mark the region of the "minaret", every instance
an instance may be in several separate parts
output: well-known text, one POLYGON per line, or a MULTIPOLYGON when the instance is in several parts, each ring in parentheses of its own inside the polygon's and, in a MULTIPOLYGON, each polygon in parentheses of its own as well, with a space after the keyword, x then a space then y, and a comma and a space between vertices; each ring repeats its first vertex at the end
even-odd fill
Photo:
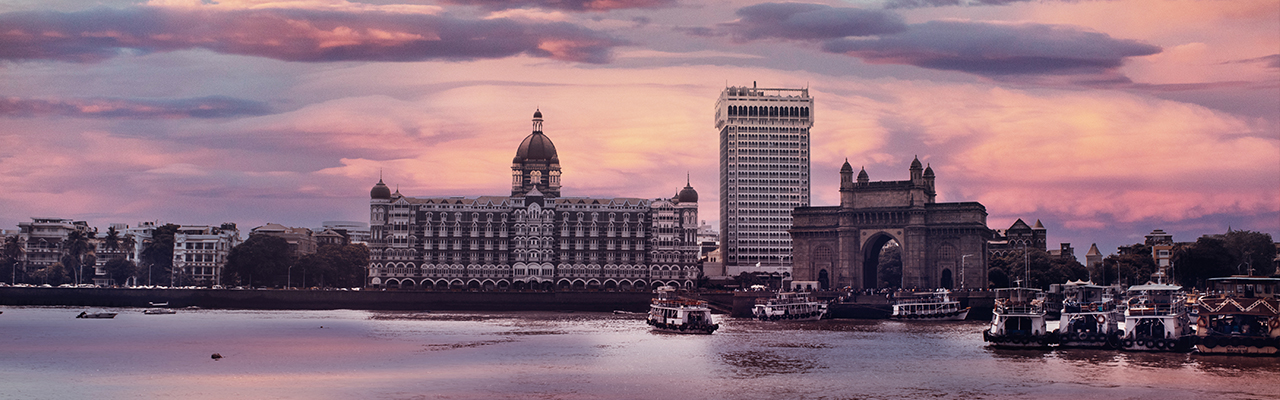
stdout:
POLYGON ((845 208, 852 208, 855 203, 855 196, 853 190, 854 185, 853 180, 853 172, 847 158, 840 170, 840 186, 841 206, 845 208))

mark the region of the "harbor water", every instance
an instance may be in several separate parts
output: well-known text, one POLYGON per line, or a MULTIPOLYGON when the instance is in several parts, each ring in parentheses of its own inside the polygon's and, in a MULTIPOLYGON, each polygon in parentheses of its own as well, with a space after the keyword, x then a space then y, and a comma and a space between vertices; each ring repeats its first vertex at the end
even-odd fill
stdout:
POLYGON ((987 347, 980 336, 986 322, 902 322, 883 320, 831 320, 791 323, 762 322, 716 316, 722 327, 711 336, 652 333, 641 315, 573 312, 450 313, 440 312, 180 310, 172 315, 145 315, 137 308, 106 309, 120 314, 114 319, 74 319, 84 308, 0 306, 0 399, 272 398, 281 399, 500 399, 504 398, 581 399, 994 399, 1011 398, 1034 399, 1271 399, 1280 398, 1280 360, 1272 358, 1165 353, 1132 353, 1098 350, 1000 350, 987 347))

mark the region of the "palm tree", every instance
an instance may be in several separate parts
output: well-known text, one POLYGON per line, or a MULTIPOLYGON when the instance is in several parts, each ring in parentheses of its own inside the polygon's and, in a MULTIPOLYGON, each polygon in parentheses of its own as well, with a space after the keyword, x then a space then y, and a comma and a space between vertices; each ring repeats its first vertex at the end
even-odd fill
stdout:
POLYGON ((106 248, 113 251, 113 252, 119 250, 120 246, 120 241, 119 232, 113 227, 109 227, 108 231, 104 238, 104 244, 106 248))
POLYGON ((86 255, 93 256, 93 248, 90 241, 96 233, 92 231, 76 229, 70 232, 64 242, 63 250, 65 254, 62 260, 64 266, 72 269, 75 273, 75 281, 78 286, 81 282, 81 277, 86 255))
POLYGON ((12 264, 11 279, 10 284, 16 284, 16 270, 18 265, 22 260, 25 254, 25 250, 22 245, 20 236, 10 236, 5 239, 2 247, 0 247, 0 257, 12 264))

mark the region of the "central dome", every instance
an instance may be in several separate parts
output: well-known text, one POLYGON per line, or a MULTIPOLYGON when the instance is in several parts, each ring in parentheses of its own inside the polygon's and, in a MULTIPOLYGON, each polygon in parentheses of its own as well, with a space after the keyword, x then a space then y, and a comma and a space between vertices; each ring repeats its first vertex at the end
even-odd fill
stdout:
POLYGON ((542 114, 538 109, 533 116, 533 132, 522 141, 513 160, 513 163, 521 163, 527 160, 543 160, 558 163, 558 156, 554 145, 551 141, 542 131, 542 114))
POLYGON ((534 132, 527 136, 520 145, 512 162, 522 162, 526 160, 551 160, 558 161, 557 153, 554 145, 548 137, 540 132, 534 132))

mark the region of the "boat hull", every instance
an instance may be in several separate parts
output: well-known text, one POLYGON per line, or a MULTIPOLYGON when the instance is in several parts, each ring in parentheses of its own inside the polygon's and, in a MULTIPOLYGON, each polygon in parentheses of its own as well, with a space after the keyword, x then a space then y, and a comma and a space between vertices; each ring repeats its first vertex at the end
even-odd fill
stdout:
POLYGON ((707 335, 711 334, 718 329, 719 324, 699 325, 675 324, 669 324, 651 320, 647 320, 653 331, 681 334, 703 334, 707 335))
POLYGON ((1280 339, 1276 338, 1250 337, 1220 337, 1209 336, 1198 338, 1194 346, 1198 353, 1215 354, 1254 355, 1267 355, 1272 356, 1280 354, 1280 339))
POLYGON ((971 308, 967 307, 961 310, 952 312, 936 314, 920 314, 898 315, 890 315, 890 320, 909 321, 962 321, 966 319, 971 308))

